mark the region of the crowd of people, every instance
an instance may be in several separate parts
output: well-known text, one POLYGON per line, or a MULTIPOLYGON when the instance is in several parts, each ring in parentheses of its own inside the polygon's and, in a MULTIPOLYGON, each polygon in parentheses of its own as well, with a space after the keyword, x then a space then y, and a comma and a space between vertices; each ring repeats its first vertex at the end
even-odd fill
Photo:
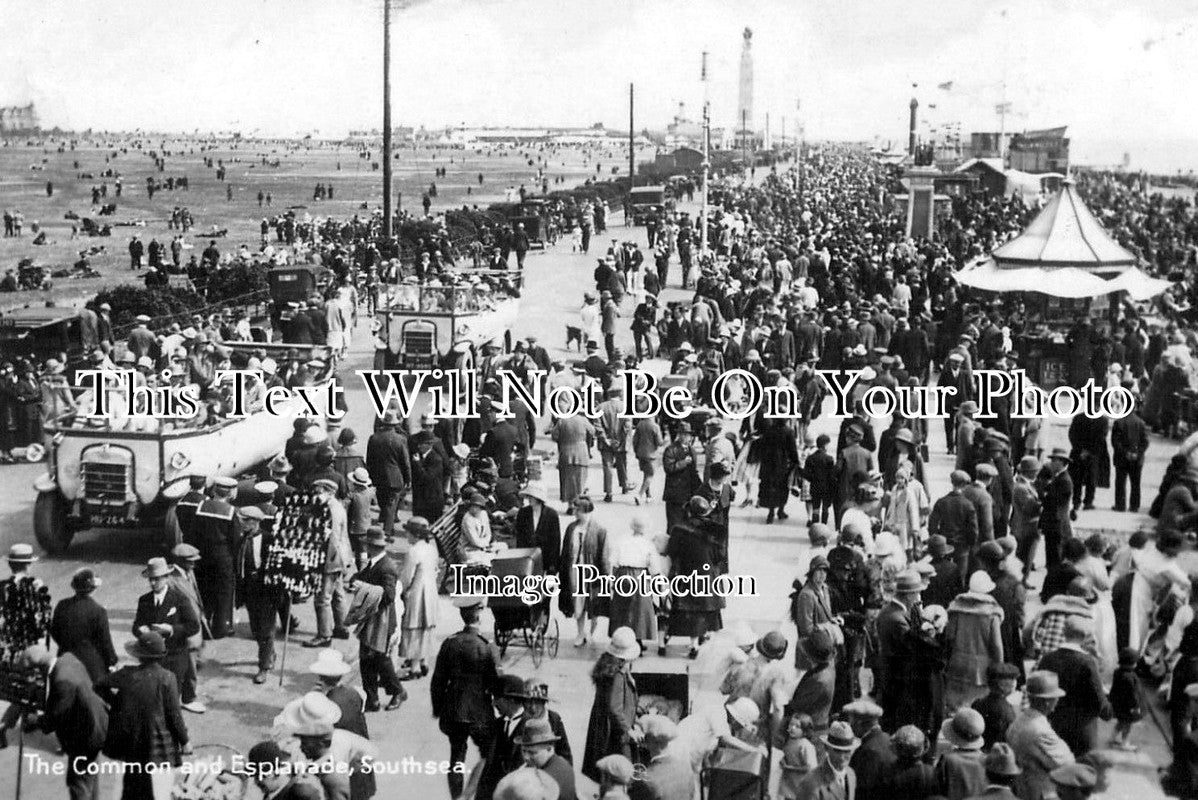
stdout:
MULTIPOLYGON (((728 516, 736 501, 764 510, 767 523, 787 521, 790 499, 802 499, 811 545, 794 586, 791 616, 798 633, 795 664, 785 677, 757 678, 758 734, 781 751, 791 720, 810 716, 828 759, 837 751, 826 742, 839 717, 876 741, 857 769, 857 791, 866 796, 970 797, 1000 784, 1024 798, 1091 792, 1105 767, 1097 721, 1115 719, 1114 746, 1133 748, 1128 734, 1150 696, 1136 685, 1151 660, 1165 679, 1177 762, 1167 781, 1192 795, 1192 667, 1184 646, 1192 581, 1177 564, 1196 497, 1184 478, 1194 448, 1185 444, 1156 500, 1157 531, 1120 545, 1100 535, 1075 538, 1072 525, 1095 508, 1096 488, 1109 488, 1115 466, 1115 511, 1139 512, 1141 471, 1150 436, 1139 406, 1123 420, 1073 418, 1067 448, 1044 446, 1038 421, 1013 418, 1001 399, 996 419, 979 419, 972 370, 1018 368, 1014 342, 1043 324, 1016 299, 981 299, 955 285, 952 272, 1021 231, 1037 210, 1019 200, 957 199, 933 241, 909 242, 891 210, 894 177, 862 153, 826 148, 812 155, 802 185, 796 170, 723 191, 707 232, 713 255, 699 259, 694 300, 672 305, 660 318, 655 299, 684 250, 698 250, 697 222, 681 214, 659 220, 652 264, 617 240, 599 262, 579 320, 587 356, 573 371, 601 383, 612 407, 620 405, 618 372, 644 358, 664 357, 703 405, 688 421, 659 428, 655 420, 555 420, 549 432, 558 445, 560 493, 583 545, 551 566, 562 574, 581 562, 603 574, 676 573, 704 564, 715 574, 728 574, 728 516), (943 439, 954 468, 942 493, 925 478, 933 445, 925 410, 896 415, 880 434, 858 403, 866 388, 926 385, 955 386, 943 439), (603 501, 635 490, 638 505, 654 499, 627 478, 626 455, 632 449, 646 481, 665 471, 663 536, 648 536, 640 519, 625 538, 596 525, 586 488, 591 446, 603 456, 603 501), (790 421, 749 418, 735 432, 709 410, 714 377, 733 367, 750 371, 766 385, 793 388, 797 412, 790 421), (811 433, 826 394, 815 369, 863 369, 853 411, 834 437, 811 433), (884 765, 922 763, 934 778, 913 786, 872 762, 880 751, 884 765), (613 346, 622 309, 633 304, 634 357, 613 346), (958 775, 960 761, 972 762, 973 782, 958 775), (783 688, 775 699, 766 687, 774 680, 783 688), (1001 781, 984 765, 1003 765, 1001 781)), ((1160 392, 1162 362, 1191 362, 1186 321, 1166 300, 1147 308, 1121 304, 1116 320, 1081 321, 1070 330, 1069 383, 1123 386, 1145 402, 1160 392)), ((692 660, 721 635, 720 599, 641 597, 607 607, 596 597, 561 610, 578 621, 576 646, 588 645, 598 614, 634 654, 660 637, 659 655, 673 635, 690 636, 692 660)), ((1162 275, 1194 261, 1192 205, 1148 198, 1099 175, 1080 186, 1117 236, 1162 275), (1112 193, 1121 200, 1109 209, 1101 203, 1112 193), (1152 235, 1132 232, 1147 219, 1152 235)), ((596 667, 597 719, 622 709, 621 752, 631 756, 641 736, 628 686, 596 667)), ((785 639, 778 632, 752 646, 765 662, 783 659, 785 639)), ((553 533, 528 539, 548 549, 553 533)))
MULTIPOLYGON (((1127 386, 1146 407, 1118 420, 1074 418, 1067 448, 1045 446, 1037 421, 1013 417, 1000 398, 996 418, 980 419, 972 371, 1018 369, 1015 341, 1040 323, 1016 299, 982 300, 954 284, 952 271, 1018 233, 1036 211, 1019 200, 957 199, 933 241, 910 242, 892 211, 895 177, 863 153, 828 146, 808 154, 803 168, 720 189, 701 250, 703 220, 672 212, 651 220, 650 253, 615 239, 595 270, 578 326, 586 359, 570 366, 526 336, 509 355, 483 349, 481 417, 470 420, 426 420, 415 433, 388 413, 360 452, 354 431, 300 424, 286 449, 250 481, 198 478, 179 486, 169 517, 174 561, 151 560, 130 651, 143 664, 130 676, 106 672, 116 661, 111 642, 59 646, 82 662, 87 678, 39 650, 28 661, 90 689, 76 693, 109 730, 78 747, 115 758, 177 761, 189 741, 180 709, 199 713, 194 662, 200 641, 230 635, 234 606, 245 603, 258 649, 256 683, 273 668, 276 627, 295 628, 290 606, 261 581, 261 553, 284 497, 305 490, 329 506, 333 527, 321 590, 314 599, 316 672, 327 685, 288 704, 254 758, 273 764, 331 759, 359 765, 379 752, 366 733, 366 712, 402 707, 406 682, 429 677, 434 717, 450 745, 449 789, 456 798, 467 788, 466 751, 472 741, 486 759, 470 783, 479 800, 573 800, 577 772, 598 783, 603 800, 698 798, 699 773, 729 749, 760 756, 771 796, 790 800, 949 797, 1083 798, 1105 790, 1108 761, 1098 722, 1114 720, 1111 747, 1133 748, 1133 730, 1154 698, 1139 682, 1149 677, 1166 687, 1175 762, 1167 781, 1183 796, 1198 796, 1198 740, 1193 723, 1198 687, 1198 600, 1177 558, 1198 522, 1198 434, 1184 442, 1154 505, 1157 529, 1123 543, 1073 534, 1115 476, 1114 509, 1138 512, 1149 422, 1170 429, 1177 420, 1147 413, 1171 366, 1193 370, 1183 294, 1150 310, 1121 305, 1118 320, 1074 325, 1069 382, 1127 386), (575 621, 575 648, 595 647, 598 619, 610 632, 591 672, 595 693, 584 747, 576 757, 545 682, 503 672, 481 630, 485 601, 457 598, 463 628, 431 653, 438 606, 436 525, 456 500, 463 561, 494 550, 497 539, 541 549, 544 569, 566 584, 551 614, 575 621), (735 519, 753 515, 808 535, 788 610, 793 629, 761 633, 725 621, 720 596, 572 596, 569 583, 579 567, 619 577, 733 574, 735 519), (605 398, 597 419, 499 419, 494 371, 547 368, 549 387, 595 381, 605 398), (699 401, 688 420, 624 419, 620 371, 659 357, 699 401), (735 425, 711 411, 716 376, 734 367, 794 393, 795 414, 785 421, 754 415, 735 425), (878 430, 858 402, 868 386, 921 386, 955 386, 941 434, 915 408, 878 430), (694 695, 689 710, 637 684, 632 667, 650 648, 668 658, 674 639, 685 639, 694 695), (818 369, 861 369, 850 416, 830 435, 813 431, 828 406, 818 369), (561 518, 543 481, 520 482, 522 462, 546 438, 556 447, 561 518), (159 684, 168 698, 165 722, 133 706, 140 691, 110 691, 123 681, 159 684), (606 530, 595 510, 631 493, 638 509, 627 532, 606 530), (358 636, 363 692, 340 685, 350 668, 331 645, 358 636), (412 546, 402 568, 387 552, 409 491, 413 514, 402 527, 412 546), (133 726, 152 724, 168 752, 123 750, 133 726), (953 462, 947 486, 932 486, 929 463, 946 452, 953 462), (616 347, 621 319, 631 306, 635 355, 616 347), (692 300, 658 308, 664 286, 694 287, 692 300), (482 488, 466 472, 472 458, 489 459, 482 488), (603 489, 592 494, 589 467, 598 449, 603 489), (511 521, 511 533, 492 530, 494 511, 511 521), (641 475, 629 475, 629 450, 641 475)), ((289 255, 333 268, 348 305, 356 274, 371 276, 370 285, 436 280, 460 256, 446 232, 425 239, 413 264, 378 248, 380 216, 274 226, 289 255)), ((1149 199, 1109 178, 1087 178, 1081 188, 1113 233, 1167 274, 1194 263, 1192 206, 1149 199)), ((185 380, 208 374, 221 355, 215 342, 244 338, 240 320, 206 319, 155 335, 145 319, 125 344, 147 381, 182 355, 185 380)), ((583 253, 603 229, 602 203, 559 208, 578 230, 583 253)), ((322 788, 358 800, 374 794, 363 771, 349 769, 343 785, 322 788)), ((504 267, 515 229, 478 244, 475 258, 496 248, 504 267)), ((298 306, 316 340, 334 332, 326 316, 341 298, 326 303, 324 325, 298 306)), ((115 348, 110 324, 93 342, 102 363, 115 348)), ((72 586, 83 597, 98 576, 80 572, 72 586)))

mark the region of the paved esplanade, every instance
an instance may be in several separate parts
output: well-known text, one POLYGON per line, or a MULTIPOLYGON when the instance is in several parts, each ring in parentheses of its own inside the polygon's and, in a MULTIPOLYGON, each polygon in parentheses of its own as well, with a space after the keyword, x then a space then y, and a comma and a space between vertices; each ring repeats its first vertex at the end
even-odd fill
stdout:
MULTIPOLYGON (((194 746, 225 744, 244 752, 267 734, 271 721, 285 703, 310 689, 315 683, 305 671, 315 652, 297 646, 314 634, 314 618, 310 603, 299 609, 301 627, 288 648, 285 683, 280 689, 276 677, 263 686, 252 685, 256 652, 241 611, 236 637, 207 644, 200 676, 200 695, 210 710, 202 716, 185 715, 194 746)), ((764 510, 733 508, 730 553, 732 573, 756 577, 760 597, 730 599, 724 621, 747 620, 759 635, 777 627, 794 637, 793 626, 786 622, 790 587, 807 542, 805 516, 799 502, 792 502, 788 522, 766 526, 764 510)), ((646 249, 644 228, 624 228, 618 221, 592 240, 592 255, 571 254, 568 240, 547 252, 529 254, 521 316, 513 336, 536 335, 553 357, 564 356, 565 324, 576 324, 583 291, 591 287, 595 262, 613 238, 634 238, 646 249)), ((156 554, 151 532, 98 531, 78 534, 64 559, 42 559, 33 570, 49 584, 56 600, 67 596, 70 576, 79 566, 94 566, 105 582, 95 598, 108 609, 118 652, 123 655, 137 597, 148 589, 140 573, 146 559, 156 554)), ((371 738, 380 746, 383 760, 400 765, 410 757, 408 774, 379 776, 379 798, 442 798, 449 794, 443 774, 415 775, 411 770, 448 759, 448 744, 431 715, 427 678, 405 684, 411 696, 399 711, 368 715, 371 738)), ((582 650, 573 648, 574 623, 562 620, 560 656, 535 670, 527 650, 513 645, 500 668, 527 678, 535 675, 548 685, 553 706, 565 722, 576 757, 580 762, 592 694, 589 671, 607 638, 582 650)), ((1116 756, 1120 761, 1109 796, 1142 800, 1162 796, 1152 764, 1167 764, 1170 757, 1153 725, 1146 720, 1135 728, 1141 754, 1116 756)), ((0 550, 17 541, 32 541, 33 480, 44 468, 43 464, 5 468, 5 491, 0 492, 0 550)), ((351 411, 345 424, 355 429, 363 445, 372 428, 370 403, 353 371, 372 368, 372 345, 365 317, 356 329, 353 350, 340 371, 351 411)), ((642 516, 651 535, 663 531, 664 505, 635 507, 630 493, 597 507, 595 517, 613 535, 625 535, 634 516, 642 516)), ((932 425, 932 458, 927 472, 932 500, 944 493, 951 467, 939 425, 932 425)), ((1153 496, 1174 445, 1154 436, 1144 477, 1145 509, 1153 496)), ((1083 512, 1078 527, 1135 530, 1132 516, 1105 511, 1083 512)), ((26 774, 23 792, 29 798, 64 796, 62 777, 26 774)), ((676 641, 667 660, 649 654, 637 669, 685 671, 684 642, 676 641)), ((12 746, 0 752, 0 792, 12 791, 18 753, 12 736, 12 746)), ((444 597, 438 640, 461 628, 457 612, 444 597)), ((27 736, 27 751, 54 758, 57 742, 38 734, 27 736)), ((629 352, 632 300, 626 299, 616 344, 629 352)), ((681 269, 675 263, 661 303, 690 296, 677 288, 681 269)), ((1047 423, 1048 447, 1066 442, 1064 423, 1047 423)), ((546 457, 545 485, 556 495, 555 458, 546 457)), ((101 778, 101 798, 118 798, 118 780, 101 778)), ((834 435, 840 422, 824 417, 812 429, 834 435)), ((597 458, 590 472, 592 495, 599 494, 601 476, 597 458)), ((357 642, 334 642, 352 662, 357 659, 357 642)), ((594 796, 590 782, 579 775, 580 797, 594 796)), ((1109 492, 1100 492, 1100 507, 1109 507, 1109 492)), ((542 435, 538 449, 551 449, 553 443, 542 435)), ((489 639, 490 615, 484 614, 484 633, 489 639)), ((661 372, 665 362, 656 361, 649 368, 661 372)), ((633 458, 629 460, 633 478, 639 479, 633 458)), ((654 495, 660 496, 660 470, 654 495)))

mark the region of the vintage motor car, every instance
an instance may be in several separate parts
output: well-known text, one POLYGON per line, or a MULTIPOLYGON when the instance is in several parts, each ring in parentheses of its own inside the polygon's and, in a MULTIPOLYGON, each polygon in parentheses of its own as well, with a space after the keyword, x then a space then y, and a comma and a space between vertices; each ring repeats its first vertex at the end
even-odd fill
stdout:
POLYGON ((19 358, 30 358, 40 362, 50 358, 60 358, 66 352, 68 369, 81 363, 84 356, 78 309, 68 307, 44 306, 36 307, 18 308, 0 315, 0 360, 12 362, 19 358))
POLYGON ((493 343, 509 351, 512 339, 511 330, 519 314, 519 295, 522 277, 519 271, 467 270, 457 274, 461 281, 448 285, 405 283, 389 286, 381 293, 374 326, 377 339, 375 369, 473 369, 477 352, 484 344, 493 343))
POLYGON ((674 202, 667 187, 659 185, 634 187, 630 189, 628 199, 628 211, 634 225, 643 225, 651 215, 674 210, 674 202))
MULTIPOLYGON (((283 451, 297 417, 309 414, 308 406, 301 397, 291 397, 278 406, 275 415, 261 410, 240 418, 219 419, 212 424, 193 424, 189 421, 147 417, 90 418, 68 413, 48 426, 51 437, 48 470, 33 483, 38 493, 34 509, 34 532, 39 545, 51 555, 65 552, 76 532, 93 528, 130 528, 158 525, 170 502, 164 492, 172 485, 189 479, 193 475, 235 477, 251 471, 283 451)), ((312 378, 320 385, 332 376, 329 347, 307 346, 299 356, 324 360, 325 369, 312 378)), ((246 355, 235 350, 264 348, 262 343, 236 343, 232 360, 236 368, 246 355)))
POLYGON ((319 265, 301 264, 302 265, 273 267, 267 273, 267 280, 272 306, 271 321, 275 330, 280 331, 282 321, 291 319, 294 315, 294 304, 309 300, 313 294, 324 295, 333 280, 333 271, 319 265))

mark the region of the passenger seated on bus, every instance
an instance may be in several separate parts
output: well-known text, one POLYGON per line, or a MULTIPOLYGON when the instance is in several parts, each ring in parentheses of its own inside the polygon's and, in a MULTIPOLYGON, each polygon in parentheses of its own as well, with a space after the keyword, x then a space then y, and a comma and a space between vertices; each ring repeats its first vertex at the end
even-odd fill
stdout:
POLYGON ((464 557, 466 563, 481 562, 491 561, 493 542, 491 528, 486 506, 486 499, 480 494, 472 494, 464 500, 467 510, 461 521, 461 539, 464 557))
POLYGON ((391 308, 397 308, 401 310, 417 310, 420 302, 420 287, 413 285, 404 284, 399 286, 397 290, 392 297, 391 308))
POLYGON ((268 357, 262 360, 261 366, 264 382, 264 391, 276 386, 280 386, 284 385, 278 374, 278 366, 274 359, 268 357))

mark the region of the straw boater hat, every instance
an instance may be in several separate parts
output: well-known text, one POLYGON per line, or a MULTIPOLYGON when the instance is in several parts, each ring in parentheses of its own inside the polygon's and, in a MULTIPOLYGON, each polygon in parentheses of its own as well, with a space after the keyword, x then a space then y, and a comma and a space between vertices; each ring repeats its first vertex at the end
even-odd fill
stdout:
POLYGON ((346 662, 342 653, 334 648, 326 648, 319 652, 316 659, 308 668, 308 672, 315 675, 325 677, 341 677, 349 673, 352 669, 346 662))
POLYGON ((304 433, 303 440, 304 444, 319 444, 327 441, 327 435, 319 426, 313 425, 306 429, 304 433))
POLYGON ((34 554, 32 546, 24 543, 19 543, 11 546, 6 559, 11 563, 33 563, 39 559, 34 554))
POLYGON ((368 471, 363 467, 357 467, 349 474, 349 481, 353 484, 358 486, 367 487, 371 486, 371 480, 368 471))

